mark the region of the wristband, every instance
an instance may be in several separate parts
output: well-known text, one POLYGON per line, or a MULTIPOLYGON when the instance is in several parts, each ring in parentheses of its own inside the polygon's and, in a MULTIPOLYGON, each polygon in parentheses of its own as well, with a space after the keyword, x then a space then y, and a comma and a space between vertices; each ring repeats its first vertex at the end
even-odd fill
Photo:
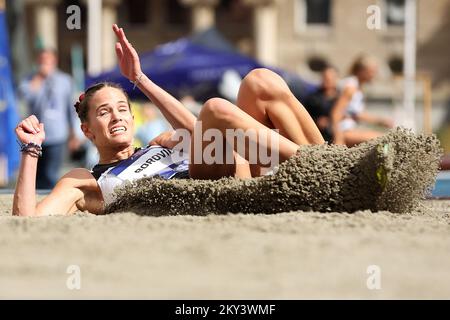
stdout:
POLYGON ((17 140, 17 144, 18 143, 20 147, 20 151, 23 153, 27 153, 34 157, 39 158, 37 157, 42 157, 42 146, 33 142, 30 142, 26 144, 21 142, 17 140))
POLYGON ((134 84, 133 89, 133 91, 136 87, 138 83, 140 83, 141 78, 144 76, 144 73, 141 73, 136 79, 134 82, 130 80, 130 82, 134 84))

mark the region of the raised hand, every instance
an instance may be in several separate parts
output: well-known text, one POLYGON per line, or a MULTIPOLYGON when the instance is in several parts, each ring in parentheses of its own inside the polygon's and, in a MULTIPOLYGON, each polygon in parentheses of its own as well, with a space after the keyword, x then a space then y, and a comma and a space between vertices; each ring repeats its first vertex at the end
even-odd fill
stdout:
POLYGON ((126 37, 123 29, 114 24, 112 28, 116 35, 118 42, 116 42, 115 49, 119 64, 120 69, 123 76, 134 82, 142 73, 140 63, 139 57, 136 51, 126 37))
POLYGON ((17 136, 20 142, 27 144, 31 142, 41 145, 45 139, 45 135, 44 124, 39 122, 39 121, 35 115, 31 115, 19 123, 15 130, 17 136))

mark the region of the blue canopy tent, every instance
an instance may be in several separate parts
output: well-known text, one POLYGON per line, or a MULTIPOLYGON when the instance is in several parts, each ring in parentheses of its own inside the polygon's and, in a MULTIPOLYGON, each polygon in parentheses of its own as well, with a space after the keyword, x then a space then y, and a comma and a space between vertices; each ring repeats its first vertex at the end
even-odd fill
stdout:
MULTIPOLYGON (((219 96, 218 87, 224 73, 229 70, 234 70, 243 78, 250 70, 264 66, 252 58, 239 53, 214 29, 210 29, 201 33, 196 34, 189 38, 183 38, 176 41, 158 46, 155 50, 140 55, 142 70, 157 84, 172 94, 178 97, 188 94, 199 100, 204 100, 210 97, 219 96)), ((139 90, 132 90, 133 85, 121 75, 117 66, 116 68, 93 77, 86 77, 86 87, 101 81, 109 81, 121 84, 124 89, 128 92, 131 98, 145 98, 139 90)), ((296 75, 278 69, 270 68, 285 78, 287 82, 306 92, 310 91, 314 86, 303 81, 296 75)))
POLYGON ((18 122, 18 117, 16 109, 16 102, 13 87, 10 63, 9 42, 6 27, 6 15, 4 11, 0 9, 0 171, 0 184, 3 182, 7 182, 13 175, 19 164, 19 152, 17 147, 14 129, 18 122), (2 176, 4 172, 6 176, 2 176))

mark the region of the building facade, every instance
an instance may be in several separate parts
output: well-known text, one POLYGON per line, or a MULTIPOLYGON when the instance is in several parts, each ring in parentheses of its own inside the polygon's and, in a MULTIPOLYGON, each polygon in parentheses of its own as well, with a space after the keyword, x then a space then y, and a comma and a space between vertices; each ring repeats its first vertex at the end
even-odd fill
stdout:
MULTIPOLYGON (((90 0, 78 1, 56 0, 22 0, 27 30, 27 43, 35 45, 37 38, 42 45, 58 48, 61 67, 70 72, 72 46, 78 43, 83 47, 88 70, 101 71, 115 66, 114 37, 111 31, 111 24, 116 22, 123 26, 138 51, 142 52, 153 49, 157 45, 214 26, 241 51, 255 57, 265 64, 277 66, 294 71, 309 79, 316 79, 318 69, 325 63, 333 64, 344 76, 355 57, 360 54, 369 54, 377 58, 380 64, 380 75, 372 89, 374 96, 388 96, 392 90, 393 75, 401 73, 403 60, 404 20, 404 10, 405 0, 90 0), (81 14, 81 28, 73 30, 67 29, 67 8, 72 5, 79 6, 81 14)), ((434 98, 445 99, 450 96, 450 0, 417 0, 417 71, 419 76, 429 76, 432 82, 434 98)))

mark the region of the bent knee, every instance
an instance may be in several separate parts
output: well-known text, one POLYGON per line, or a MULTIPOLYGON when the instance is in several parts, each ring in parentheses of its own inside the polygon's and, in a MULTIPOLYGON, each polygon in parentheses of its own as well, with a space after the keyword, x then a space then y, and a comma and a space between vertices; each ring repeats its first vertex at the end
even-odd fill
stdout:
POLYGON ((203 106, 198 119, 205 120, 213 120, 226 121, 233 117, 234 113, 233 112, 232 104, 226 100, 221 98, 211 98, 206 101, 203 106))
POLYGON ((278 74, 269 69, 265 68, 256 68, 252 70, 245 76, 244 81, 245 79, 264 80, 268 80, 272 78, 276 79, 277 78, 281 78, 278 74))
POLYGON ((265 89, 274 83, 282 81, 281 77, 269 69, 263 68, 252 69, 244 78, 242 83, 247 84, 254 89, 265 89))
POLYGON ((279 75, 272 71, 268 69, 264 68, 260 68, 251 70, 244 78, 241 87, 251 91, 251 93, 261 99, 265 100, 269 100, 280 99, 290 94, 290 91, 286 83, 279 75))

